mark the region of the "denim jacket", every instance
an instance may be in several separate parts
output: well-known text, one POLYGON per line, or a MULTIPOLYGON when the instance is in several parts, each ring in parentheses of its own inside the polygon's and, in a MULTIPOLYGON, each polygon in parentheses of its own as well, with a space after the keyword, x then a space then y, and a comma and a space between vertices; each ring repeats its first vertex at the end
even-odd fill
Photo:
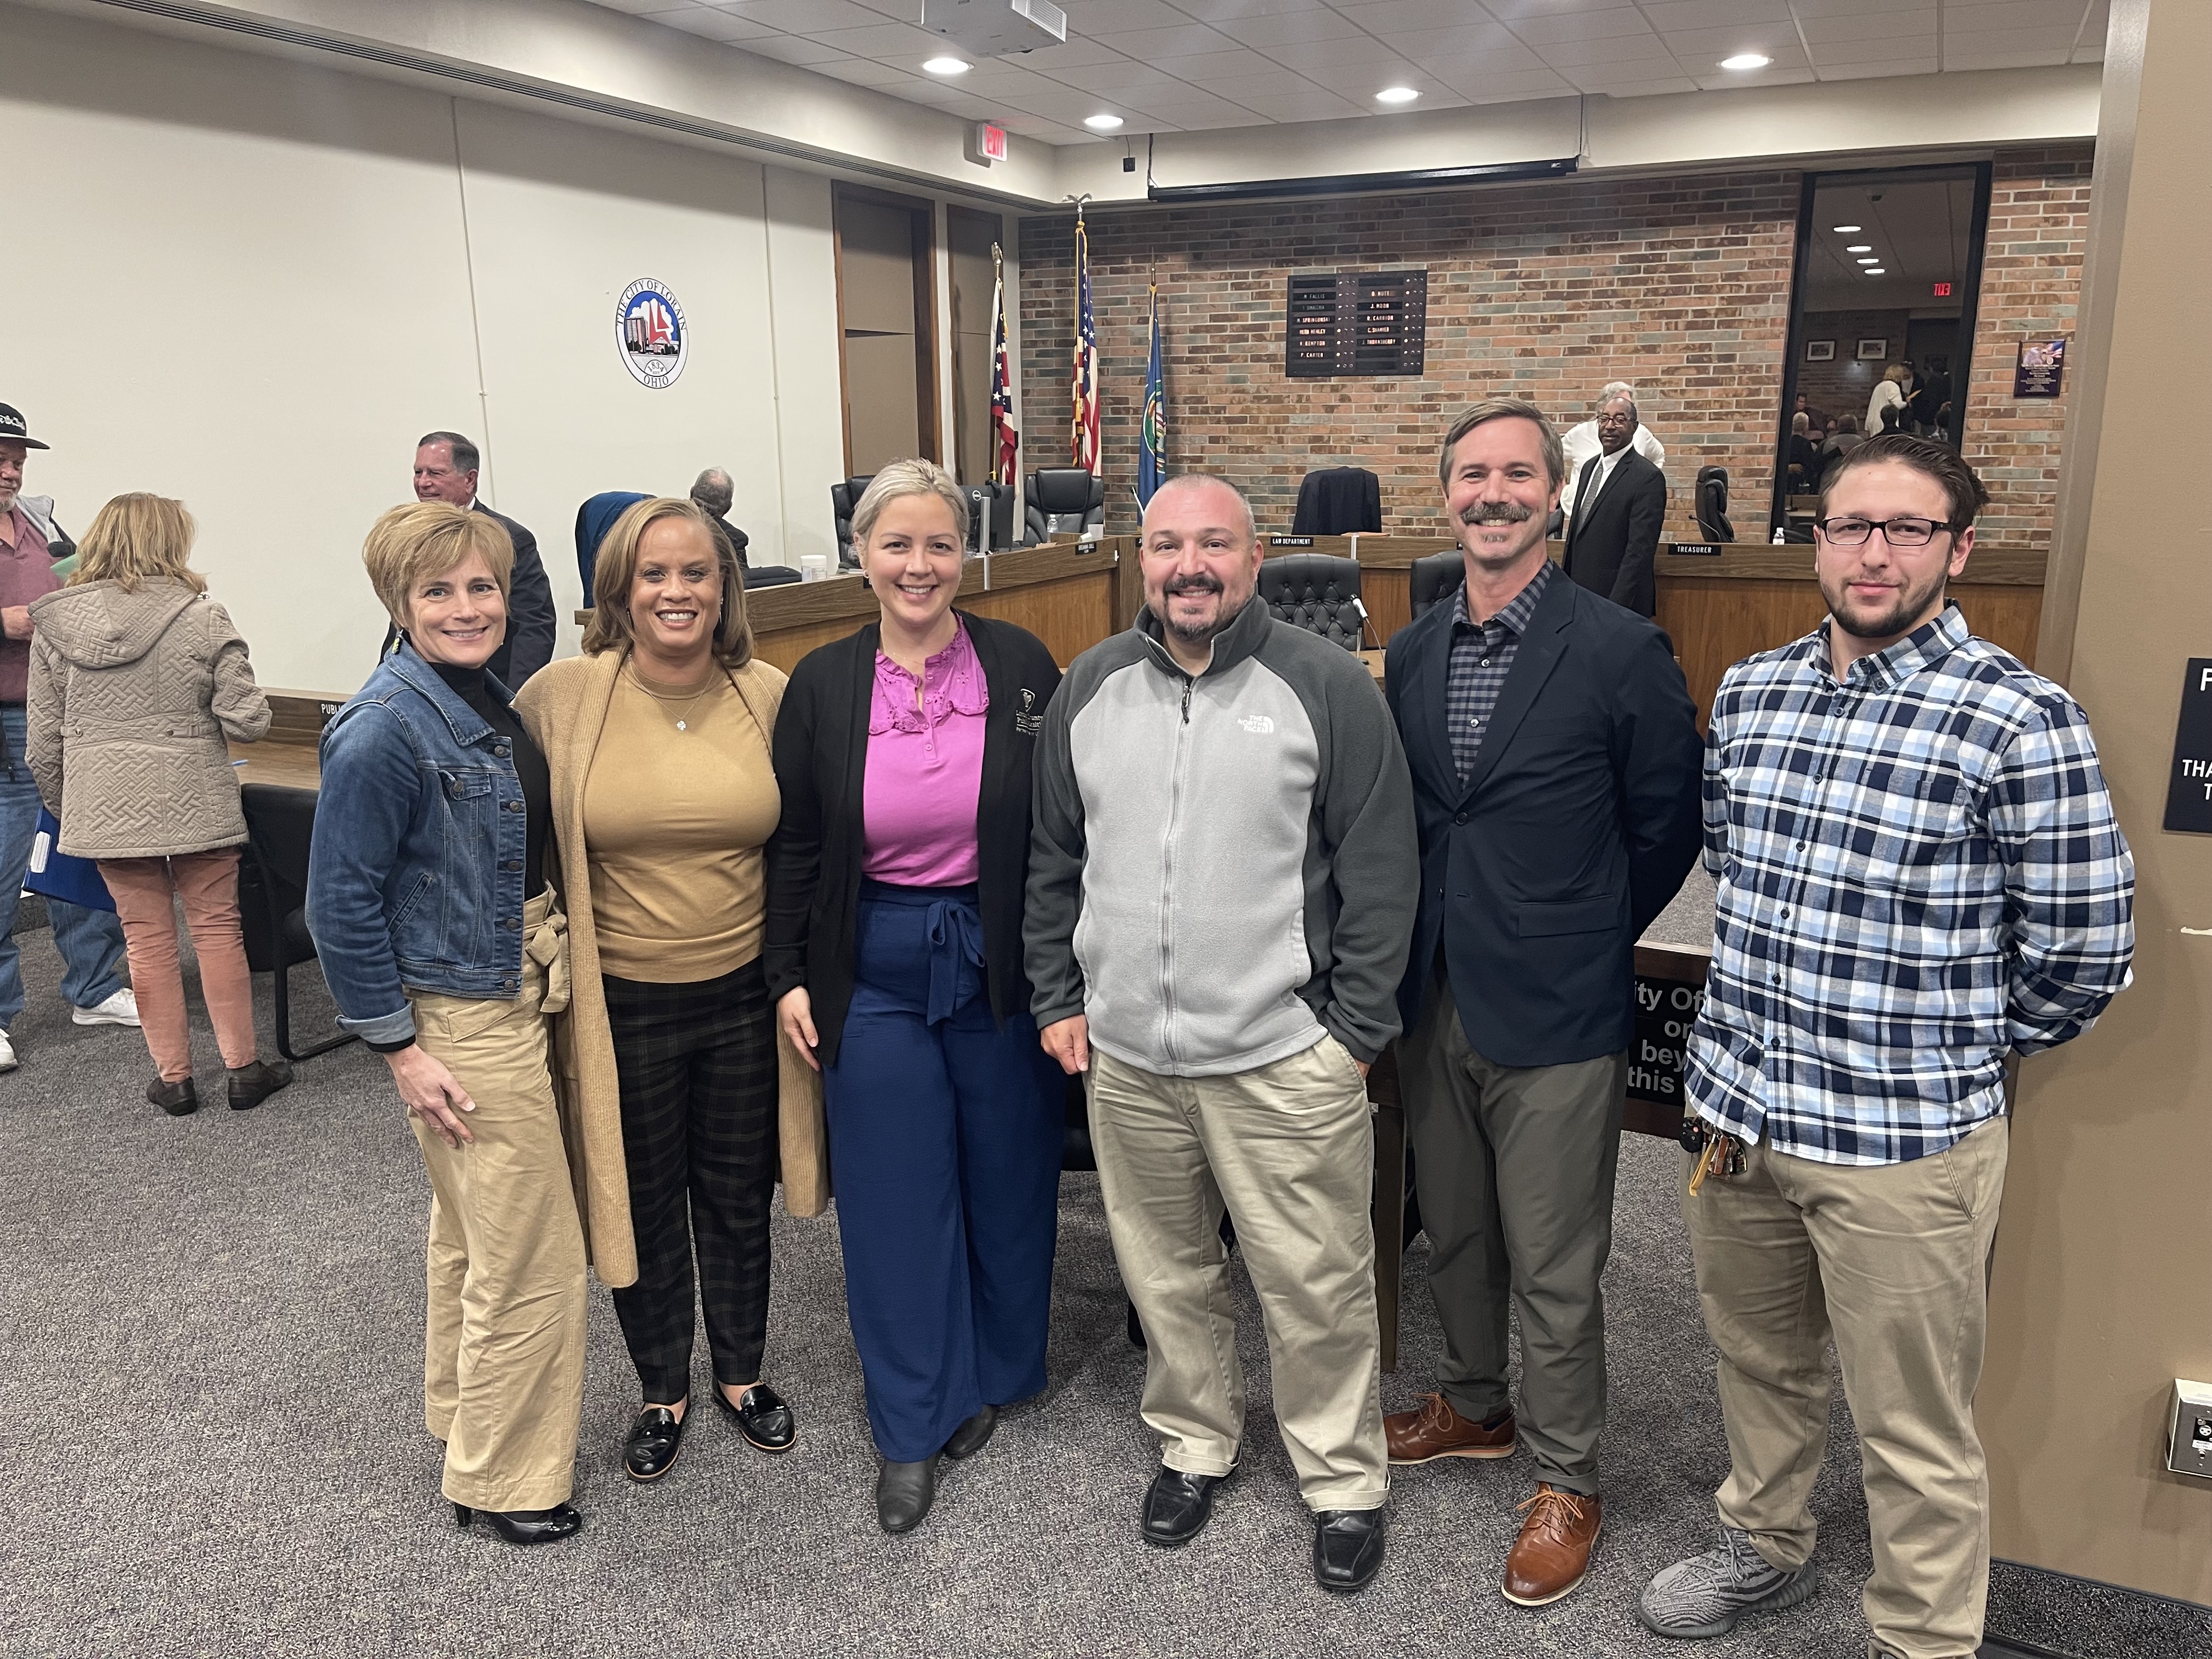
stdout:
MULTIPOLYGON (((406 988, 487 1000, 510 999, 520 994, 526 828, 523 794, 507 738, 488 726, 408 645, 383 659, 362 690, 331 720, 320 738, 321 787, 309 864, 307 920, 343 1027, 375 1043, 404 1043, 416 1030, 406 988)), ((487 684, 503 702, 510 696, 495 680, 487 684)))

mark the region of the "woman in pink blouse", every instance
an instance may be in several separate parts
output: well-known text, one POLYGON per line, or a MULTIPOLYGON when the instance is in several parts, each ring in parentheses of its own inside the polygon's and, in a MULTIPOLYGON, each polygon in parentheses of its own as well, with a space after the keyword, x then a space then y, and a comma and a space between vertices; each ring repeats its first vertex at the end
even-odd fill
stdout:
POLYGON ((782 817, 770 845, 764 967, 783 1030, 823 1071, 830 1155, 852 1322, 880 1466, 876 1491, 878 1522, 888 1533, 907 1532, 928 1512, 939 1456, 972 1456, 991 1437, 999 1407, 1042 1389, 1065 1085, 1037 1041, 1022 961, 1033 745, 1060 673, 1042 641, 1016 625, 955 611, 968 519, 965 500, 945 472, 927 460, 906 460, 879 470, 854 512, 854 537, 881 620, 801 659, 787 685, 773 743, 782 817))

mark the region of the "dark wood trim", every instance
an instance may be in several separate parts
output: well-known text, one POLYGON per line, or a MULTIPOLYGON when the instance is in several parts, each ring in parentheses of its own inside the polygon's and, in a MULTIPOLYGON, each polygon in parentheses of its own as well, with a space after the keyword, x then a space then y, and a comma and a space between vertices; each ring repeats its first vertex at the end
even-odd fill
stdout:
POLYGON ((842 436, 844 478, 854 477, 850 422, 851 404, 846 348, 844 263, 843 259, 842 204, 846 186, 833 183, 832 196, 833 271, 836 301, 836 325, 840 385, 841 430, 842 436))
POLYGON ((845 354, 846 336, 841 208, 846 201, 904 210, 909 216, 914 281, 917 386, 917 446, 923 458, 942 463, 940 392, 937 308, 935 204, 927 198, 839 181, 833 183, 833 262, 836 267, 842 422, 844 429, 846 477, 854 476, 850 427, 850 397, 845 354))

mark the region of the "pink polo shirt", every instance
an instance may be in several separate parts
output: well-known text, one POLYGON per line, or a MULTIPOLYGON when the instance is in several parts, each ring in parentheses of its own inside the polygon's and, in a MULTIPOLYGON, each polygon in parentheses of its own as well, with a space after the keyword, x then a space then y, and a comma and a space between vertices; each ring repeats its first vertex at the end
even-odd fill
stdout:
POLYGON ((910 888, 957 886, 975 883, 980 873, 976 826, 988 697, 986 679, 963 622, 951 643, 925 662, 920 706, 916 707, 916 678, 879 651, 877 655, 864 782, 864 877, 910 888))
MULTIPOLYGON (((13 547, 0 542, 0 607, 21 606, 63 585, 53 571, 51 553, 45 536, 12 501, 6 511, 15 540, 13 547)), ((28 640, 0 639, 0 702, 21 704, 26 701, 30 649, 28 640)))

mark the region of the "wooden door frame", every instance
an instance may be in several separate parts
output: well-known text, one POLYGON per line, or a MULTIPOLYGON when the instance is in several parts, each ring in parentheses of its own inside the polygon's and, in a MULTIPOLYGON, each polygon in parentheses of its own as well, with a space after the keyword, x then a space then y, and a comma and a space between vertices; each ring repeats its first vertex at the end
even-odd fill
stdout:
POLYGON ((854 477, 850 428, 850 400, 847 364, 842 208, 847 201, 902 210, 908 214, 913 242, 917 385, 917 443, 921 457, 942 464, 944 452, 939 408, 939 342, 937 330, 935 204, 927 198, 833 180, 833 262, 836 281, 837 343, 840 373, 841 411, 846 477, 854 477))
MULTIPOLYGON (((990 240, 1003 250, 1006 235, 1006 214, 947 203, 946 247, 948 283, 951 283, 955 222, 964 220, 996 228, 990 240)), ((972 458, 958 453, 959 416, 958 331, 957 316, 949 367, 954 392, 952 447, 957 475, 969 483, 986 481, 973 476, 976 459, 992 460, 993 457, 972 458)), ((987 477, 990 469, 988 464, 982 470, 987 477)))

